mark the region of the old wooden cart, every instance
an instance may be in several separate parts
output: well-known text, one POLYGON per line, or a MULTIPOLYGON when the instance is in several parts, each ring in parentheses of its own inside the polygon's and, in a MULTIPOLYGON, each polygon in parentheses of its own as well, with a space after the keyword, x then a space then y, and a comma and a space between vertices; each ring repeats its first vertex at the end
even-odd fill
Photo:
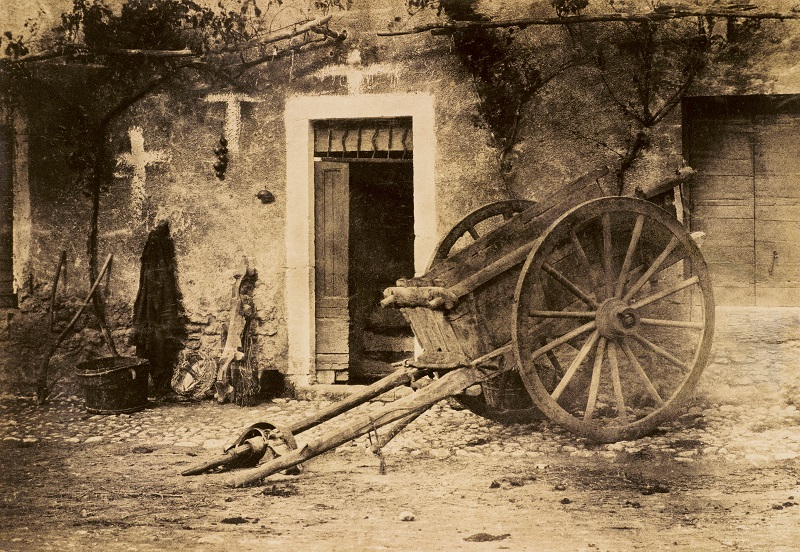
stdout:
MULTIPOLYGON (((385 292, 384 307, 402 308, 424 352, 391 375, 328 410, 282 431, 284 435, 301 432, 395 387, 423 380, 427 386, 374 412, 358 415, 320 440, 269 461, 235 478, 234 484, 241 485, 266 477, 397 420, 390 436, 431 405, 452 395, 475 413, 505 422, 545 417, 594 442, 609 442, 639 438, 675 416, 692 393, 709 356, 714 324, 714 304, 708 269, 690 234, 668 212, 643 199, 605 196, 600 181, 605 172, 598 170, 539 202, 509 201, 491 204, 467 216, 442 239, 424 276, 400 282, 385 292)), ((223 464, 237 454, 248 455, 271 435, 269 427, 246 431, 228 455, 203 467, 223 464)))

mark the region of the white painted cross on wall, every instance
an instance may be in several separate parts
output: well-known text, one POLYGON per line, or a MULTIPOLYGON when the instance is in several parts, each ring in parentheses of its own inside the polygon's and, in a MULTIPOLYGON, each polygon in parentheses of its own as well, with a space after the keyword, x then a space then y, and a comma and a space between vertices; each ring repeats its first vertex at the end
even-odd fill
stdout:
POLYGON ((246 102, 260 102, 261 100, 250 96, 232 93, 226 93, 222 94, 213 94, 206 96, 205 101, 213 103, 226 103, 226 112, 225 125, 223 134, 228 142, 228 146, 229 153, 234 154, 239 152, 240 145, 241 119, 241 103, 246 102))
POLYGON ((146 196, 146 167, 159 163, 167 163, 170 159, 170 155, 160 150, 145 151, 142 127, 135 126, 128 129, 131 149, 129 153, 122 153, 116 157, 116 171, 114 176, 119 177, 131 176, 131 205, 133 210, 141 216, 144 215, 146 196))
POLYGON ((318 78, 335 77, 339 77, 344 78, 350 95, 357 95, 365 93, 366 86, 373 77, 380 75, 387 75, 396 80, 398 71, 396 66, 385 64, 380 64, 363 65, 361 59, 360 50, 353 50, 348 56, 346 64, 325 67, 315 74, 318 78))

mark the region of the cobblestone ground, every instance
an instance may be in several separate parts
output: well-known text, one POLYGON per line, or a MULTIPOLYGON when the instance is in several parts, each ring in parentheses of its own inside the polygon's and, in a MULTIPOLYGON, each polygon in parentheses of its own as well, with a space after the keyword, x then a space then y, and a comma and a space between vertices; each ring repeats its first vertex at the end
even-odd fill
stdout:
MULTIPOLYGON (((800 309, 719 309, 713 361, 705 371, 695 404, 674 422, 670 431, 635 441, 588 447, 581 440, 545 423, 503 425, 487 420, 444 400, 422 416, 385 447, 388 454, 429 455, 443 459, 451 455, 533 457, 558 452, 572 456, 613 458, 620 452, 656 451, 676 454, 679 461, 691 462, 701 457, 758 463, 800 458, 800 393, 800 309), (684 443, 680 450, 674 447, 673 442, 684 443)), ((39 408, 23 397, 6 397, 0 401, 0 438, 6 445, 26 447, 42 442, 60 445, 85 446, 101 443, 124 443, 216 451, 248 425, 262 420, 286 426, 330 405, 330 401, 281 399, 248 408, 211 403, 167 405, 128 415, 87 415, 81 398, 74 396, 54 401, 49 407, 39 408)), ((376 401, 355 411, 381 408, 382 402, 376 401)), ((349 445, 366 447, 370 437, 366 436, 349 445)), ((318 427, 303 434, 309 440, 320 434, 318 427)))
MULTIPOLYGON (((383 451, 391 458, 468 459, 484 464, 499 460, 518 459, 532 465, 544 464, 558 458, 610 464, 632 457, 667 457, 682 465, 717 463, 755 469, 780 467, 795 470, 800 463, 800 394, 800 310, 719 309, 713 360, 703 377, 694 404, 664 430, 636 441, 593 446, 547 422, 504 426, 479 417, 447 400, 436 405, 400 434, 383 451)), ((17 457, 24 460, 26 448, 56 447, 76 454, 110 445, 123 445, 129 449, 186 451, 187 458, 201 459, 215 454, 243 429, 254 422, 265 421, 287 425, 331 404, 326 400, 278 399, 249 408, 211 403, 167 404, 128 415, 88 415, 78 397, 61 398, 46 407, 35 407, 30 398, 5 396, 0 401, 0 447, 19 449, 17 457)), ((336 450, 344 457, 369 447, 368 435, 336 450)), ((321 434, 317 427, 302 435, 303 442, 321 434)), ((381 407, 380 401, 359 407, 362 411, 381 407)), ((5 481, 4 488, 14 488, 13 482, 5 481)))

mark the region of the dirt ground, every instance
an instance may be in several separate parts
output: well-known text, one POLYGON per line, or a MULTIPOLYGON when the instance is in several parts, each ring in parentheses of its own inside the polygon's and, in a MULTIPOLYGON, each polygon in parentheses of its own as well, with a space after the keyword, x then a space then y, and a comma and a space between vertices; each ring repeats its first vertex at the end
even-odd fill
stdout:
POLYGON ((417 420, 386 447, 386 474, 379 474, 379 460, 367 450, 364 438, 307 462, 300 476, 275 475, 255 487, 230 489, 230 472, 182 478, 181 471, 215 455, 224 439, 235 437, 246 425, 264 419, 282 423, 324 406, 326 401, 281 399, 250 409, 207 403, 161 405, 132 415, 90 416, 76 398, 38 409, 29 398, 0 397, 0 551, 79 550, 130 551, 396 550, 411 551, 469 550, 622 551, 634 550, 785 551, 800 549, 800 414, 797 407, 800 348, 800 309, 778 319, 773 312, 733 311, 719 318, 714 360, 703 377, 696 400, 675 422, 638 441, 594 446, 546 422, 505 427, 443 402, 417 420))
MULTIPOLYGON (((2 470, 2 522, 0 542, 1 550, 270 550, 275 548, 301 550, 594 550, 796 550, 800 537, 800 463, 797 459, 761 464, 715 460, 679 462, 673 452, 659 452, 654 446, 611 458, 573 456, 562 451, 534 458, 498 455, 438 458, 427 455, 386 455, 386 475, 378 474, 378 459, 359 447, 345 447, 308 462, 300 476, 273 476, 261 485, 240 489, 228 488, 229 474, 218 473, 186 478, 178 473, 208 456, 208 452, 169 446, 152 447, 117 442, 92 446, 35 444, 0 447, 2 470)), ((543 432, 566 443, 572 438, 544 426, 543 432)), ((172 406, 190 418, 195 406, 172 406)), ((677 439, 683 429, 671 429, 677 439)))

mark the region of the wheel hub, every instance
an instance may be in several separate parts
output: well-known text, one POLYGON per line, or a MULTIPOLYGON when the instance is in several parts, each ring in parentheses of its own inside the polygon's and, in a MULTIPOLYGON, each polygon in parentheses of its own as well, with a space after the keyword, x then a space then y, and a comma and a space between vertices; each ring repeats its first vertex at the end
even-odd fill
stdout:
POLYGON ((597 327, 600 334, 608 339, 613 339, 627 335, 638 333, 640 322, 640 318, 638 312, 620 299, 613 298, 605 301, 600 307, 597 312, 596 319, 597 327))

